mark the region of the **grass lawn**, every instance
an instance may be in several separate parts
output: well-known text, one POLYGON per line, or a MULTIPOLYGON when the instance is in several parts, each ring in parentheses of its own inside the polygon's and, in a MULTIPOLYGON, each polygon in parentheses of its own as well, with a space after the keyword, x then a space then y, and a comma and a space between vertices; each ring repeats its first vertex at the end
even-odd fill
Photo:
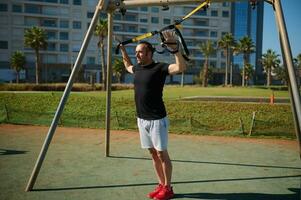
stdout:
MULTIPOLYGON (((212 87, 204 88, 193 86, 178 87, 176 86, 167 86, 164 90, 164 98, 171 125, 170 131, 174 133, 185 134, 219 135, 242 136, 242 125, 244 129, 244 133, 248 133, 251 128, 251 121, 253 112, 256 112, 256 119, 253 131, 253 136, 258 137, 271 137, 294 138, 294 128, 290 105, 282 104, 273 105, 261 103, 256 104, 244 103, 208 102, 197 101, 193 102, 182 101, 181 97, 198 96, 236 96, 259 97, 269 97, 273 91, 269 89, 257 88, 245 88, 235 87, 231 88, 219 87, 212 87)), ((0 94, 1 121, 10 123, 50 125, 63 92, 25 92, 16 93, 4 92, 0 94)), ((72 92, 68 100, 60 121, 61 126, 105 128, 106 92, 95 91, 97 92, 72 92)), ((120 129, 131 130, 136 129, 135 108, 133 97, 133 90, 112 91, 111 122, 112 129, 120 129)), ((275 97, 288 97, 288 91, 274 91, 275 97)))

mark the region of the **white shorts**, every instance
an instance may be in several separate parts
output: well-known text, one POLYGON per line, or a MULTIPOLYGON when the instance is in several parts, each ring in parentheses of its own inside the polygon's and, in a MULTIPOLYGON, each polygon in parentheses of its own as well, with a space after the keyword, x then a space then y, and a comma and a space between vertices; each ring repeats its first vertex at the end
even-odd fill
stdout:
POLYGON ((151 148, 155 148, 156 150, 161 151, 167 150, 168 138, 168 133, 169 121, 167 117, 164 117, 164 118, 156 120, 146 120, 139 118, 137 118, 137 122, 139 130, 141 145, 142 148, 147 148, 147 149, 151 148))

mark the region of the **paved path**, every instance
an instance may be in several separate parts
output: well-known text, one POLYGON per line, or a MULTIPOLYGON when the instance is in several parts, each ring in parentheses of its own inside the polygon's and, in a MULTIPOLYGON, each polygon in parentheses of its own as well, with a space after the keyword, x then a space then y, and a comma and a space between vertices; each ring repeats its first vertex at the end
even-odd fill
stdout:
MULTIPOLYGON (((213 101, 232 102, 237 102, 256 103, 271 103, 271 98, 265 97, 254 97, 236 96, 197 96, 193 96, 191 97, 186 97, 182 98, 182 100, 189 101, 213 101)), ((283 103, 287 104, 290 103, 290 99, 285 97, 274 97, 273 103, 283 103)))
MULTIPOLYGON (((62 199, 71 200, 135 200, 146 199, 145 195, 155 186, 156 182, 149 154, 139 148, 138 132, 112 131, 111 140, 111 157, 104 158, 104 130, 95 129, 63 128, 58 128, 51 144, 37 180, 33 191, 25 193, 24 190, 49 127, 31 126, 0 125, 0 200, 58 200, 62 199)), ((198 136, 185 136, 170 134, 170 151, 174 169, 173 184, 176 194, 175 199, 257 200, 296 200, 300 198, 301 167, 297 149, 297 142, 288 140, 255 139, 222 137, 198 136)))

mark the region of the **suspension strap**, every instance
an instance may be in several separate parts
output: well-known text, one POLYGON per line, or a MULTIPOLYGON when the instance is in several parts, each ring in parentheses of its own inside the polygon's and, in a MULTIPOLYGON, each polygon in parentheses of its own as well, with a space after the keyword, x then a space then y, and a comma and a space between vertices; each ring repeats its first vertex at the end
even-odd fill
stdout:
MULTIPOLYGON (((187 60, 189 60, 188 55, 189 57, 189 51, 186 44, 184 39, 181 33, 178 28, 179 28, 181 23, 185 20, 187 19, 199 10, 203 8, 207 8, 209 6, 210 2, 210 0, 206 0, 203 2, 197 7, 181 19, 180 20, 176 20, 174 24, 169 25, 163 28, 159 31, 155 31, 149 32, 133 38, 119 43, 116 48, 115 53, 119 55, 119 51, 120 45, 125 45, 131 43, 137 42, 144 39, 151 37, 157 34, 160 34, 161 42, 161 46, 166 49, 171 53, 175 53, 176 52, 167 48, 167 44, 169 44, 165 42, 165 38, 163 36, 162 32, 166 30, 170 30, 174 29, 176 34, 179 38, 179 42, 183 48, 184 52, 183 57, 187 60)), ((160 52, 156 51, 159 53, 164 53, 164 51, 160 52)), ((178 47, 177 49, 176 51, 178 51, 178 47)))

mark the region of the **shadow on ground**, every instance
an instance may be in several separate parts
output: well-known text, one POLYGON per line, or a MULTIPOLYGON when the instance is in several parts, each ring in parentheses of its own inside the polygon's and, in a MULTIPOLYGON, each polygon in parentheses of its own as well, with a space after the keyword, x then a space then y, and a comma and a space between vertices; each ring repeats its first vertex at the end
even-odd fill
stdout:
POLYGON ((179 199, 183 198, 187 199, 191 198, 192 199, 212 199, 219 200, 217 199, 226 200, 296 200, 300 199, 300 189, 294 188, 290 188, 288 189, 294 193, 290 194, 272 194, 252 193, 219 193, 221 194, 213 193, 201 193, 203 192, 197 193, 190 193, 176 194, 174 198, 175 199, 179 199))

